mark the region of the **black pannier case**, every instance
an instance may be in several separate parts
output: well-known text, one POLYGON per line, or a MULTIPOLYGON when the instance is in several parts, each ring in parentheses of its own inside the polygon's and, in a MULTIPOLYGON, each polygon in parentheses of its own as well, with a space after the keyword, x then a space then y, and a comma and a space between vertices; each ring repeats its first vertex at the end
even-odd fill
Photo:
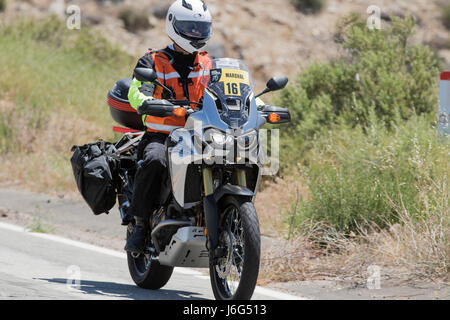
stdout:
POLYGON ((119 162, 114 156, 116 149, 111 143, 100 141, 82 146, 72 146, 73 155, 71 161, 73 171, 78 189, 85 200, 96 216, 102 213, 107 213, 112 209, 115 204, 117 195, 116 189, 117 181, 117 173, 119 162))

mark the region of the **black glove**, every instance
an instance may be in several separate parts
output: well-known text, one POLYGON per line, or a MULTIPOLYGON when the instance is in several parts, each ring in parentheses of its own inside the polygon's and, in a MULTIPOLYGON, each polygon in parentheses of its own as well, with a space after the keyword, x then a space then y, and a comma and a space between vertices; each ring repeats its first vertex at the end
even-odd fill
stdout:
POLYGON ((171 116, 173 115, 174 105, 166 100, 153 99, 149 99, 145 101, 144 101, 142 105, 139 107, 137 111, 139 115, 148 115, 152 116, 161 117, 171 116))

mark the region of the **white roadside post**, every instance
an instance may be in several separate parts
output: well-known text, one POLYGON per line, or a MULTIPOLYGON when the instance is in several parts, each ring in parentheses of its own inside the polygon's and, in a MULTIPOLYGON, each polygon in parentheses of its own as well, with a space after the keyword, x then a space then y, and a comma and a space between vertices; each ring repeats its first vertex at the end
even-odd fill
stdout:
POLYGON ((450 138, 450 71, 446 71, 441 73, 440 79, 439 96, 438 124, 438 128, 437 131, 439 136, 450 138))

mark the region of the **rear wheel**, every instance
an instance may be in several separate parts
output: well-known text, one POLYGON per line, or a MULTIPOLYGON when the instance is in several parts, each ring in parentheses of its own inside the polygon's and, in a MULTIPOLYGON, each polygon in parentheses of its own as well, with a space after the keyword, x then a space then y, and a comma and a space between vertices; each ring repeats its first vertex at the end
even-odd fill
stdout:
POLYGON ((247 200, 231 196, 227 196, 221 204, 220 209, 219 234, 219 246, 225 248, 223 257, 210 261, 210 276, 213 292, 216 299, 221 300, 247 300, 251 298, 255 289, 259 271, 260 257, 260 236, 259 223, 256 211, 252 202, 247 200))
MULTIPOLYGON (((172 274, 174 268, 172 267, 161 265, 158 260, 152 259, 151 254, 136 254, 127 252, 127 257, 129 272, 134 282, 140 287, 145 289, 158 290, 167 284, 172 274)), ((130 235, 134 226, 130 223, 127 230, 127 240, 130 235)))

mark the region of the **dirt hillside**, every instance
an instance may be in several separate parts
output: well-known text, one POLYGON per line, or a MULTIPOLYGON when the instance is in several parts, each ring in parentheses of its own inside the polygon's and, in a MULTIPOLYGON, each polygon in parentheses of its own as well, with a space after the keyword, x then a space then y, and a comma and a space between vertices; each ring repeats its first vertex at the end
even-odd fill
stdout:
MULTIPOLYGON (((285 74, 293 78, 301 68, 316 60, 322 61, 340 54, 339 46, 335 41, 335 25, 342 17, 354 12, 358 13, 363 17, 369 17, 367 10, 370 5, 377 5, 381 10, 381 27, 386 24, 390 14, 401 16, 412 14, 417 18, 419 24, 414 41, 427 43, 433 46, 442 58, 445 66, 450 68, 450 35, 441 22, 440 2, 423 0, 401 1, 373 0, 354 0, 350 1, 328 0, 323 10, 317 14, 304 14, 295 9, 290 0, 229 0, 225 1, 208 0, 207 3, 214 16, 214 33, 209 49, 214 55, 235 57, 245 59, 251 67, 260 86, 269 76, 285 74)), ((171 1, 161 0, 10 0, 6 12, 0 15, 0 20, 10 20, 20 16, 46 17, 50 14, 58 14, 63 18, 67 15, 65 11, 69 5, 78 5, 81 10, 82 27, 88 25, 92 26, 132 55, 139 56, 149 48, 161 48, 168 44, 169 40, 165 33, 165 13, 171 1), (132 26, 125 26, 127 21, 132 26)))

